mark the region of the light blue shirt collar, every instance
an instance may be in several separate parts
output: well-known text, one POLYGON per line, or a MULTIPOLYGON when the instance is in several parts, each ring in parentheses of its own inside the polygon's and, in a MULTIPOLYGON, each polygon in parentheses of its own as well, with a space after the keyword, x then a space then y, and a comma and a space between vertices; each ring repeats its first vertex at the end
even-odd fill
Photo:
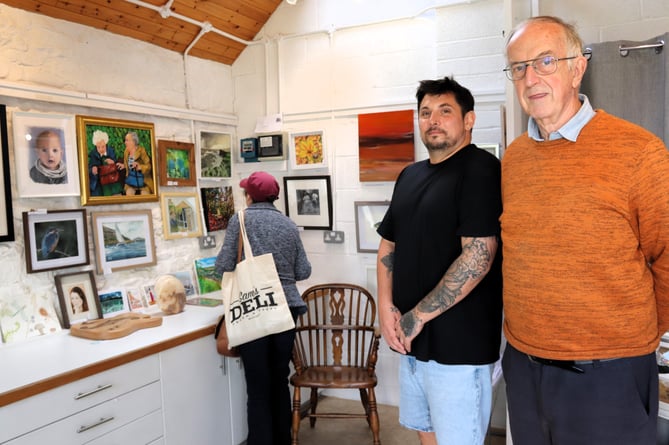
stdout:
MULTIPOLYGON (((575 142, 580 132, 587 123, 595 116, 595 112, 588 99, 584 94, 579 94, 579 100, 583 103, 579 110, 566 124, 556 131, 549 134, 548 140, 556 140, 562 138, 575 142)), ((541 135, 536 122, 531 116, 528 121, 528 136, 537 141, 544 141, 541 135)))

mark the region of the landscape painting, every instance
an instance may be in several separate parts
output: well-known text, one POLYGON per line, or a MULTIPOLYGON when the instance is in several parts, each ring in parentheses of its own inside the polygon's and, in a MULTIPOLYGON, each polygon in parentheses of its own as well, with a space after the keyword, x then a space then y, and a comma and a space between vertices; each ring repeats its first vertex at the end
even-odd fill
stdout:
POLYGON ((221 290, 221 278, 220 274, 217 274, 215 270, 215 264, 216 256, 197 259, 194 262, 196 276, 199 290, 199 294, 203 295, 219 291, 221 290))

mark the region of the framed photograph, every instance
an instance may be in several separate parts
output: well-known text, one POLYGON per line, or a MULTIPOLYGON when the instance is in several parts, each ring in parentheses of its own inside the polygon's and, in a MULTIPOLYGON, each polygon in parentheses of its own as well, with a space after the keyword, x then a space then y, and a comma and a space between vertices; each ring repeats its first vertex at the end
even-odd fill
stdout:
POLYGON ((367 202, 354 202, 355 210, 356 234, 357 251, 364 253, 376 253, 381 239, 376 230, 383 219, 391 203, 387 201, 369 201, 367 202))
POLYGON ((196 175, 195 152, 194 144, 190 143, 162 140, 158 140, 158 150, 159 172, 158 174, 161 186, 197 186, 196 175))
POLYGON ((228 179, 232 178, 232 139, 231 134, 203 130, 200 131, 198 140, 199 177, 203 179, 228 179))
POLYGON ((196 285, 193 280, 192 273, 190 270, 178 271, 180 272, 170 273, 174 276, 183 284, 185 290, 186 298, 194 297, 197 293, 196 285))
POLYGON ((164 237, 166 239, 176 239, 190 237, 198 237, 202 235, 202 225, 201 221, 199 200, 196 193, 188 193, 184 192, 174 193, 169 193, 165 192, 161 194, 161 203, 164 237))
POLYGON ((22 212, 25 244, 25 252, 27 273, 39 272, 68 267, 86 265, 90 262, 88 246, 88 237, 86 221, 86 211, 83 209, 44 211, 22 212))
POLYGON ((487 151, 492 154, 498 158, 500 157, 500 144, 476 144, 478 148, 480 148, 487 151))
POLYGON ((106 274, 122 270, 154 265, 156 264, 155 245, 154 241, 151 210, 139 210, 135 211, 95 212, 91 214, 97 265, 97 272, 106 274))
POLYGON ((119 204, 154 201, 158 200, 156 185, 156 168, 154 140, 154 123, 149 123, 84 116, 76 116, 77 139, 79 155, 81 198, 82 205, 119 204))
POLYGON ((311 131, 313 132, 295 133, 290 134, 290 153, 291 165, 293 169, 310 169, 326 167, 326 155, 324 149, 324 135, 323 131, 311 131))
POLYGON ((199 294, 204 295, 221 290, 221 276, 215 272, 215 264, 216 256, 204 258, 194 260, 194 267, 198 285, 199 294))
POLYGON ((284 177, 284 191, 286 207, 286 215, 292 219, 297 225, 305 229, 322 230, 331 230, 333 218, 332 209, 332 195, 329 175, 323 176, 302 176, 284 177))
POLYGON ((235 212, 232 186, 226 186, 224 187, 204 187, 200 189, 201 194, 204 219, 207 232, 226 230, 229 220, 235 212))
POLYGON ((103 318, 109 318, 118 315, 122 313, 129 312, 130 308, 128 302, 128 300, 125 289, 113 289, 100 292, 98 297, 99 299, 103 318))
POLYGON ((6 105, 0 105, 0 173, 2 177, 0 181, 0 209, 5 209, 0 211, 0 242, 14 241, 13 207, 11 189, 11 182, 9 162, 8 136, 7 132, 6 105))
POLYGON ((14 111, 13 118, 14 151, 18 196, 23 197, 78 196, 80 192, 74 116, 22 112, 14 111))
POLYGON ((102 312, 98 298, 94 275, 92 271, 83 271, 79 272, 56 275, 55 282, 61 310, 63 323, 63 328, 70 328, 72 324, 78 323, 89 320, 102 318, 102 312))

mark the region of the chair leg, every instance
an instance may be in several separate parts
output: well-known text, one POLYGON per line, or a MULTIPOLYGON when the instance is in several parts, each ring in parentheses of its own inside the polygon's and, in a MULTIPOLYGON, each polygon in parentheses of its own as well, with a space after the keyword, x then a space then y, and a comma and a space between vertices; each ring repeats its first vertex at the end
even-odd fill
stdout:
MULTIPOLYGON (((310 411, 312 415, 316 414, 316 411, 318 403, 318 393, 317 388, 313 388, 311 389, 310 398, 310 411)), ((312 428, 316 426, 315 425, 317 419, 315 416, 311 416, 310 419, 310 425, 312 428)))
POLYGON ((298 439, 299 429, 301 418, 300 412, 301 404, 301 396, 300 387, 295 386, 294 389, 293 401, 292 410, 292 436, 291 445, 298 445, 298 439))
POLYGON ((369 408, 368 415, 368 422, 372 431, 373 437, 373 445, 380 445, 380 437, 379 433, 380 429, 380 424, 377 410, 377 406, 374 387, 368 389, 368 393, 369 408))
POLYGON ((370 413, 369 404, 369 400, 366 389, 359 389, 361 403, 362 403, 367 419, 368 424, 370 423, 370 419, 369 417, 370 413))

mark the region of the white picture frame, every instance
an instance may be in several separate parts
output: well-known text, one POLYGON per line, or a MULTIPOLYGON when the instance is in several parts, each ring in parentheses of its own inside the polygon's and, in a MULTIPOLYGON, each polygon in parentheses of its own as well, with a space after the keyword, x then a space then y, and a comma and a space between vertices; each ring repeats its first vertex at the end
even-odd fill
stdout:
POLYGON ((291 168, 295 170, 310 169, 314 169, 327 167, 327 158, 325 148, 324 131, 320 130, 294 133, 291 133, 289 138, 290 142, 290 158, 291 168))

